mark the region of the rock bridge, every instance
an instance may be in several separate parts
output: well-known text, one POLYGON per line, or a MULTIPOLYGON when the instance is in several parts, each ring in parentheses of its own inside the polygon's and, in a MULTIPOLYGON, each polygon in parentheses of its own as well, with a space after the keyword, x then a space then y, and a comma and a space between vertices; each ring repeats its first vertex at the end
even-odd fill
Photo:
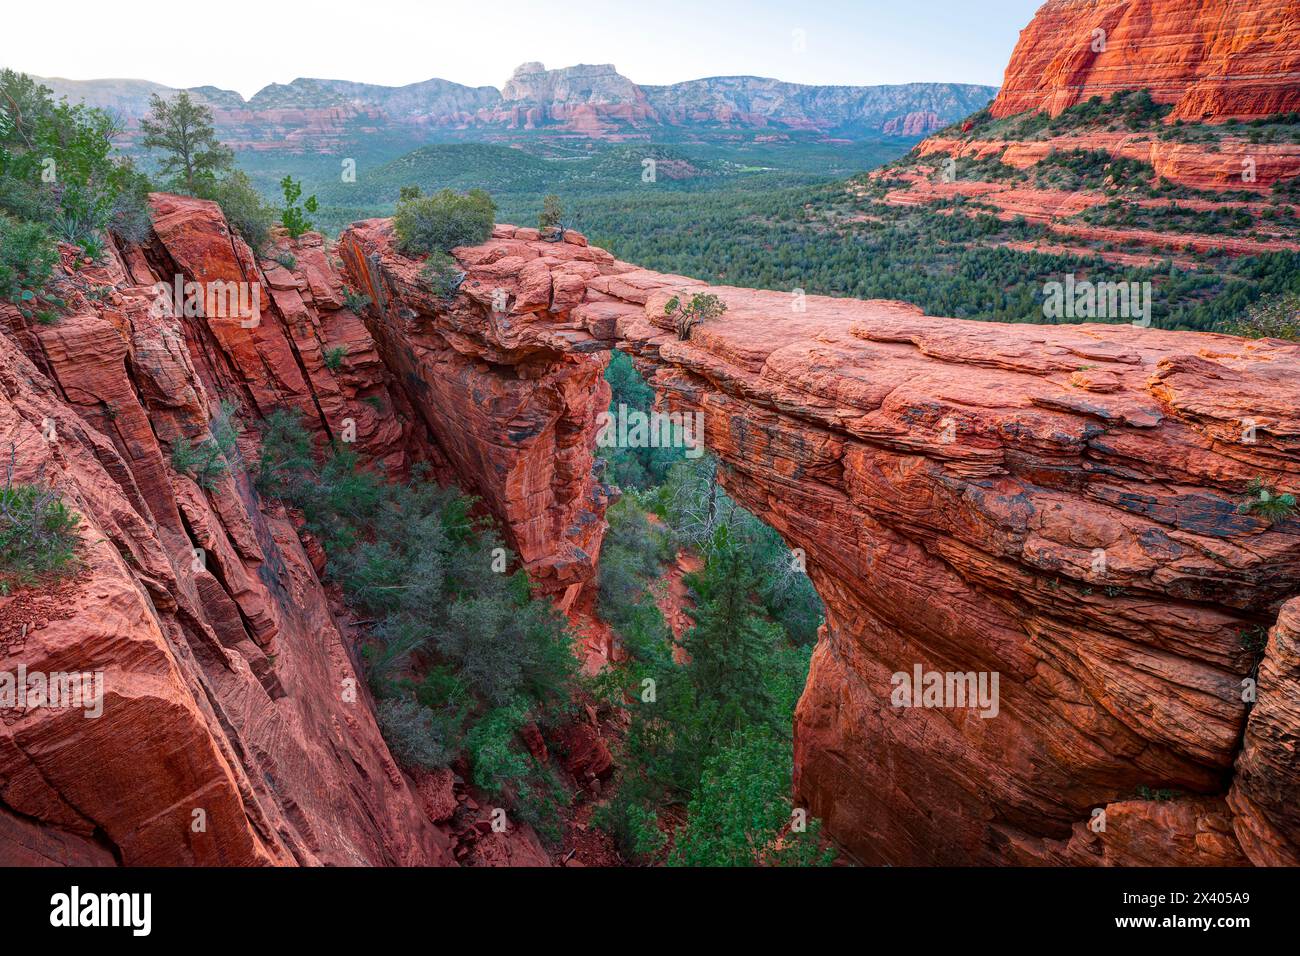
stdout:
POLYGON ((324 557, 277 504, 260 498, 242 461, 258 455, 256 428, 240 434, 231 467, 202 484, 175 463, 177 443, 207 441, 215 416, 294 409, 320 443, 352 432, 365 457, 400 472, 418 459, 484 497, 539 584, 570 604, 594 579, 610 496, 593 460, 597 416, 610 400, 603 373, 610 348, 628 351, 671 410, 700 412, 727 491, 800 549, 828 613, 794 725, 796 798, 864 863, 1300 863, 1296 738, 1300 710, 1300 525, 1237 512, 1252 479, 1292 492, 1300 482, 1300 346, 1130 327, 1002 325, 926 317, 908 306, 715 287, 728 310, 679 341, 663 311, 667 299, 700 284, 623 264, 575 234, 550 244, 532 230, 501 226, 486 244, 454 252, 467 274, 454 301, 436 302, 382 219, 354 224, 335 245, 310 234, 260 259, 232 234, 214 203, 155 194, 151 235, 95 264, 65 262, 68 309, 55 325, 31 324, 0 304, 0 443, 16 449, 14 481, 47 481, 81 517, 78 574, 0 597, 0 671, 104 672, 102 717, 46 708, 6 710, 0 723, 0 862, 100 864, 453 864, 459 858, 443 795, 397 769, 368 707, 347 621, 319 580, 324 557), (153 289, 174 280, 260 283, 261 322, 158 313, 153 289), (998 675, 998 710, 893 706, 894 674, 998 675))
POLYGON ((1300 816, 1288 796, 1297 784, 1297 632, 1300 584, 1300 523, 1238 513, 1250 481, 1294 491, 1300 478, 1300 345, 1115 325, 1012 325, 927 317, 909 305, 714 287, 728 310, 679 341, 663 308, 670 297, 705 286, 620 262, 575 234, 548 243, 534 229, 498 226, 487 244, 454 251, 466 275, 454 302, 434 301, 419 276, 420 264, 396 253, 388 220, 355 223, 339 241, 349 276, 376 304, 366 322, 386 363, 414 388, 412 400, 458 472, 500 515, 532 574, 569 604, 598 564, 607 492, 593 463, 596 417, 610 401, 602 375, 610 347, 627 351, 670 409, 704 412, 706 447, 718 457, 725 490, 807 555, 807 569, 828 613, 795 722, 796 796, 856 858, 869 863, 1300 863, 1300 816), (968 709, 891 706, 891 676, 915 670, 1000 675, 1000 710, 989 720, 968 709), (1262 662, 1259 635, 1274 629, 1262 662))

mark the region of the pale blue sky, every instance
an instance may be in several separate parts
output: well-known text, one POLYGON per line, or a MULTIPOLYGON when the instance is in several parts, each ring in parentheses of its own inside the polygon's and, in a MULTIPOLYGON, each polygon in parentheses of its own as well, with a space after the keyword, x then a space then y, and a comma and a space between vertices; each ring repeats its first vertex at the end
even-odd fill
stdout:
POLYGON ((250 95, 268 83, 315 76, 398 85, 437 76, 469 85, 501 85, 518 63, 536 59, 550 67, 609 62, 639 84, 660 84, 713 75, 754 74, 807 83, 857 85, 919 81, 973 82, 997 85, 1020 30, 1028 23, 1041 0, 550 0, 317 0, 307 3, 254 0, 197 0, 129 10, 103 0, 63 0, 55 11, 46 3, 8 3, 3 14, 11 41, 0 55, 2 64, 39 75, 82 79, 106 77, 144 78, 175 86, 212 84, 250 95))

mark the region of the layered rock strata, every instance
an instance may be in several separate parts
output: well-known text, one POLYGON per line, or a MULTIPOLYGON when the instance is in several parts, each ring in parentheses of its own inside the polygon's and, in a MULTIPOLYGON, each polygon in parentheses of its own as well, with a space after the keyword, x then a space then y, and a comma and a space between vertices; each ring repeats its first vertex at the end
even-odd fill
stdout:
POLYGON ((293 409, 320 442, 356 440, 366 457, 399 474, 420 459, 482 497, 538 582, 565 607, 594 580, 609 495, 593 452, 607 350, 629 351, 670 409, 700 412, 727 491, 803 551, 828 613, 795 723, 796 795, 857 860, 894 863, 1295 863, 1295 602, 1300 569, 1298 525, 1238 511, 1251 479, 1295 492, 1300 450, 1300 345, 1110 325, 1036 327, 928 318, 909 306, 714 287, 728 311, 679 340, 664 305, 704 286, 620 262, 574 233, 549 243, 532 230, 500 225, 486 244, 454 251, 465 275, 453 299, 434 298, 382 219, 355 224, 334 246, 310 235, 258 261, 206 202, 156 196, 152 236, 98 266, 66 262, 70 309, 54 326, 29 325, 9 310, 0 344, 0 433, 18 481, 48 481, 81 516, 82 567, 74 577, 0 597, 0 635, 7 665, 42 672, 103 672, 103 717, 41 707, 5 711, 0 729, 0 855, 17 863, 449 863, 454 859, 441 812, 397 767, 378 733, 348 631, 287 515, 254 488, 255 429, 241 433, 226 470, 201 483, 173 455, 180 442, 203 443, 221 420, 293 409), (158 309, 159 288, 182 281, 255 283, 266 292, 259 318, 158 309), (898 706, 895 675, 926 672, 998 676, 997 697, 981 705, 898 706))
POLYGON ((1300 109, 1300 6, 1293 0, 1257 0, 1248 4, 1219 0, 1047 0, 1021 34, 1006 71, 1004 83, 992 107, 995 116, 1006 116, 1032 109, 1045 109, 1055 114, 1096 94, 1105 98, 1120 90, 1149 89, 1157 102, 1174 104, 1173 117, 1189 120, 1235 117, 1251 119, 1300 109))
POLYGON ((246 432, 224 454, 230 465, 202 481, 177 465, 177 447, 207 444, 214 432, 282 407, 294 410, 321 442, 350 430, 367 455, 400 471, 414 455, 431 456, 399 412, 403 401, 358 317, 344 306, 341 281, 317 236, 295 244, 293 269, 270 260, 259 263, 211 203, 156 195, 152 236, 143 246, 113 251, 103 266, 64 259, 67 312, 54 325, 27 325, 6 306, 0 344, 0 440, 11 481, 47 483, 80 517, 79 569, 74 576, 0 596, 0 647, 6 673, 98 675, 99 707, 15 707, 0 712, 0 860, 19 863, 218 864, 430 864, 451 862, 445 836, 434 828, 378 732, 352 637, 333 609, 292 524, 278 507, 259 498, 248 465, 257 455, 254 433, 246 432), (162 295, 179 283, 231 283, 262 296, 258 312, 194 312, 162 295))
MULTIPOLYGON (((1300 345, 1110 325, 1038 327, 928 318, 909 306, 713 287, 729 309, 680 341, 663 311, 670 297, 704 289, 698 283, 620 263, 571 234, 561 244, 541 241, 534 230, 500 226, 485 245, 455 251, 466 276, 453 302, 432 303, 414 282, 418 265, 395 252, 387 222, 355 225, 340 242, 350 273, 383 307, 371 320, 376 339, 419 343, 409 369, 449 402, 448 420, 471 420, 457 462, 501 461, 479 472, 514 527, 529 528, 528 475, 538 473, 535 418, 512 444, 473 410, 526 374, 535 375, 546 422, 575 407, 547 398, 554 377, 587 383, 608 346, 629 351, 669 406, 704 413, 707 445, 720 459, 727 491, 807 553, 808 571, 827 605, 827 619, 795 725, 797 794, 855 857, 871 863, 1239 863, 1274 859, 1296 835, 1277 794, 1294 784, 1293 750, 1282 737, 1295 684, 1242 638, 1272 624, 1300 581, 1300 539, 1294 519, 1274 525, 1237 509, 1252 478, 1293 491, 1300 448, 1300 345), (997 715, 983 718, 970 708, 895 707, 892 675, 923 670, 1000 675, 997 715), (1270 782, 1236 783, 1235 764, 1270 782), (1258 704, 1245 698, 1245 680, 1258 680, 1258 704), (1109 827, 1093 831, 1094 810, 1107 814, 1109 827)), ((559 515, 595 498, 586 490, 545 503, 559 515)))

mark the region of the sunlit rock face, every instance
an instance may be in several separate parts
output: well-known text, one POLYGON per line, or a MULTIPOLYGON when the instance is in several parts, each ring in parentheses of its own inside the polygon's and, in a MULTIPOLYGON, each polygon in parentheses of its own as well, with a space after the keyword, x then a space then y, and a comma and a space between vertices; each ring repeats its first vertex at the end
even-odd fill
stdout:
MULTIPOLYGON (((0 635, 9 664, 44 671, 103 670, 103 716, 47 710, 6 711, 0 736, 0 859, 51 863, 451 863, 437 805, 398 770, 378 732, 346 629, 317 577, 322 565, 278 505, 259 498, 248 467, 233 467, 205 488, 177 470, 170 454, 179 438, 201 439, 225 402, 248 417, 295 409, 319 443, 348 439, 399 475, 417 460, 480 496, 539 585, 565 606, 594 582, 610 495, 593 455, 598 416, 610 399, 602 374, 610 347, 628 351, 670 409, 700 412, 727 490, 801 550, 828 612, 795 724, 796 797, 857 860, 894 863, 1267 863, 1296 861, 1294 602, 1300 562, 1298 526, 1237 510, 1251 479, 1294 491, 1300 440, 1300 345, 1115 325, 1036 327, 924 317, 913 306, 714 287, 727 310, 679 339, 665 305, 704 286, 621 262, 573 232, 548 243, 533 230, 500 225, 486 244, 454 250, 465 276, 454 298, 436 300, 382 219, 356 224, 334 245, 309 234, 278 261, 254 257, 209 203, 156 195, 151 237, 93 268, 58 325, 29 325, 7 309, 0 341, 0 441, 20 447, 16 477, 48 480, 82 516, 83 571, 59 584, 0 597, 0 635), (158 286, 181 280, 258 284, 259 319, 157 310, 158 286), (900 697, 898 675, 971 674, 972 699, 900 697)), ((257 458, 256 433, 239 437, 237 463, 257 458)))
MULTIPOLYGON (((569 429, 593 440, 589 416, 608 399, 600 387, 592 405, 549 397, 562 385, 589 389, 603 348, 629 351, 670 408, 703 412, 707 448, 719 457, 727 490, 803 552, 828 614, 795 725, 797 795, 857 859, 893 863, 1260 863, 1294 832, 1264 783, 1245 818, 1227 801, 1252 709, 1242 689, 1259 662, 1241 633, 1272 625, 1300 570, 1296 527, 1237 512, 1246 484, 1256 476, 1279 488, 1294 484, 1300 440, 1300 346, 1140 328, 1130 324, 1036 327, 926 317, 911 306, 712 287, 728 309, 680 341, 664 311, 667 300, 705 287, 617 261, 570 232, 563 242, 544 242, 534 230, 499 225, 487 244, 454 251, 466 275, 454 302, 433 302, 415 280, 419 264, 397 253, 387 221, 356 224, 340 242, 350 274, 384 307, 368 320, 382 349, 410 350, 403 376, 419 378, 438 440, 524 542, 557 556, 535 565, 544 576, 587 571, 566 557, 595 546, 563 531, 598 525, 598 481, 578 482, 590 460, 549 435, 569 429), (930 671, 998 677, 996 707, 896 706, 895 674, 930 671), (520 419, 519 382, 537 382, 532 418, 520 419), (1236 835, 1244 826, 1273 849, 1259 849, 1236 835), (539 513, 520 488, 542 488, 539 513), (517 442, 504 437, 519 420, 529 422, 517 442), (571 453, 580 466, 558 469, 571 453)), ((1290 684, 1259 686, 1260 711, 1284 723, 1290 684)), ((1287 756, 1264 747, 1250 760, 1264 778, 1287 756)))
POLYGON ((459 251, 468 272, 458 296, 450 303, 433 297, 419 274, 421 263, 396 253, 390 220, 372 220, 351 226, 339 242, 352 281, 373 300, 367 323, 387 366, 393 370, 465 487, 478 494, 503 522, 509 540, 536 584, 557 597, 565 610, 593 580, 606 524, 603 515, 612 490, 603 482, 594 455, 598 416, 608 408, 610 391, 603 377, 608 355, 568 312, 584 302, 587 280, 617 266, 609 253, 575 241, 544 243, 531 229, 532 241, 514 239, 512 226, 483 246, 459 251))
POLYGON ((1291 0, 1260 0, 1248 4, 1219 0, 1048 0, 1021 34, 992 109, 995 116, 1007 116, 1030 109, 1045 109, 1055 114, 1096 94, 1106 98, 1118 90, 1149 89, 1157 102, 1175 104, 1173 117, 1188 120, 1261 117, 1300 109, 1300 8, 1291 0))

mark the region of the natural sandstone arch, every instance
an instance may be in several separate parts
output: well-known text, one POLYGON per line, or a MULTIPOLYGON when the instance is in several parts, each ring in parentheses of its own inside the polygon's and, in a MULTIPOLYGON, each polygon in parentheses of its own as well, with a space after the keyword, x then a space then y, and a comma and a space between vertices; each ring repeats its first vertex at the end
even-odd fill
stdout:
POLYGON ((54 596, 21 594, 5 604, 0 630, 9 658, 39 669, 105 665, 115 690, 102 722, 38 710, 0 728, 0 860, 101 863, 452 863, 448 840, 392 760, 364 700, 348 705, 337 689, 359 674, 317 576, 322 556, 240 475, 207 494, 170 465, 166 449, 180 437, 201 435, 222 396, 236 395, 255 416, 288 403, 322 442, 352 420, 364 455, 400 470, 412 457, 430 461, 491 503, 537 579, 564 600, 590 581, 599 553, 607 491, 593 470, 594 417, 605 405, 604 350, 628 350, 670 405, 702 408, 727 490, 805 552, 829 616, 795 726, 797 794, 857 858, 870 862, 1300 863, 1296 801, 1300 663, 1296 593, 1298 530, 1234 512, 1246 480, 1258 476, 1295 491, 1297 346, 1118 327, 1015 327, 928 318, 901 304, 810 298, 800 313, 786 295, 718 288, 730 310, 679 342, 662 316, 663 301, 692 281, 638 270, 573 236, 554 244, 506 226, 485 246, 456 250, 469 275, 455 303, 433 303, 417 282, 418 264, 394 254, 385 222, 358 224, 339 244, 353 282, 373 295, 365 323, 348 307, 329 247, 316 235, 297 242, 295 270, 252 256, 209 202, 155 195, 153 236, 88 272, 113 295, 75 300, 58 325, 26 327, 0 305, 0 435, 43 450, 23 463, 22 479, 41 469, 84 518, 86 568, 54 596), (152 314, 150 286, 172 274, 265 284, 271 304, 253 331, 152 314), (929 669, 996 670, 1001 676, 1000 716, 889 707, 889 675, 917 663, 929 669), (1250 710, 1238 684, 1256 663, 1239 632, 1274 623, 1250 710), (1138 786, 1186 791, 1173 801, 1131 801, 1138 786), (189 829, 196 805, 214 822, 205 839, 189 829), (333 373, 322 356, 342 345, 348 360, 333 373), (1093 834, 1085 822, 1104 805, 1108 830, 1093 834), (44 418, 58 422, 57 446, 39 437, 44 418), (508 294, 504 313, 490 311, 495 289, 508 294), (191 546, 206 550, 206 570, 193 568, 191 546), (1107 554, 1105 577, 1093 570, 1098 546, 1107 554))
MULTIPOLYGON (((1216 863, 1299 861, 1300 834, 1278 795, 1296 783, 1296 754, 1251 716, 1240 685, 1257 663, 1240 634, 1273 623, 1284 600, 1300 590, 1300 534, 1294 520, 1274 527, 1235 510, 1245 484, 1254 477, 1293 490, 1300 451, 1300 345, 1119 326, 1004 325, 927 317, 906 304, 808 297, 802 312, 786 294, 715 287, 729 311, 679 342, 661 312, 669 296, 700 283, 623 264, 572 234, 561 244, 540 241, 535 230, 501 226, 487 244, 455 251, 468 274, 454 303, 434 303, 418 282, 418 264, 394 252, 387 221, 354 224, 339 242, 350 277, 373 299, 370 333, 462 477, 495 508, 535 577, 571 602, 597 562, 607 493, 593 469, 594 417, 607 403, 603 350, 626 349, 671 407, 702 410, 727 491, 807 554, 809 574, 827 606, 827 622, 796 719, 796 794, 861 861, 897 863, 1084 862, 1216 863), (928 670, 998 672, 1001 712, 987 721, 968 711, 890 707, 890 675, 919 664, 928 670), (1141 786, 1186 794, 1166 802, 1131 801, 1141 786), (1108 809, 1105 834, 1085 825, 1096 807, 1108 809), (1234 789, 1234 763, 1251 768, 1234 789)), ((1263 668, 1258 709, 1275 727, 1295 717, 1294 630, 1280 625, 1263 668)))

